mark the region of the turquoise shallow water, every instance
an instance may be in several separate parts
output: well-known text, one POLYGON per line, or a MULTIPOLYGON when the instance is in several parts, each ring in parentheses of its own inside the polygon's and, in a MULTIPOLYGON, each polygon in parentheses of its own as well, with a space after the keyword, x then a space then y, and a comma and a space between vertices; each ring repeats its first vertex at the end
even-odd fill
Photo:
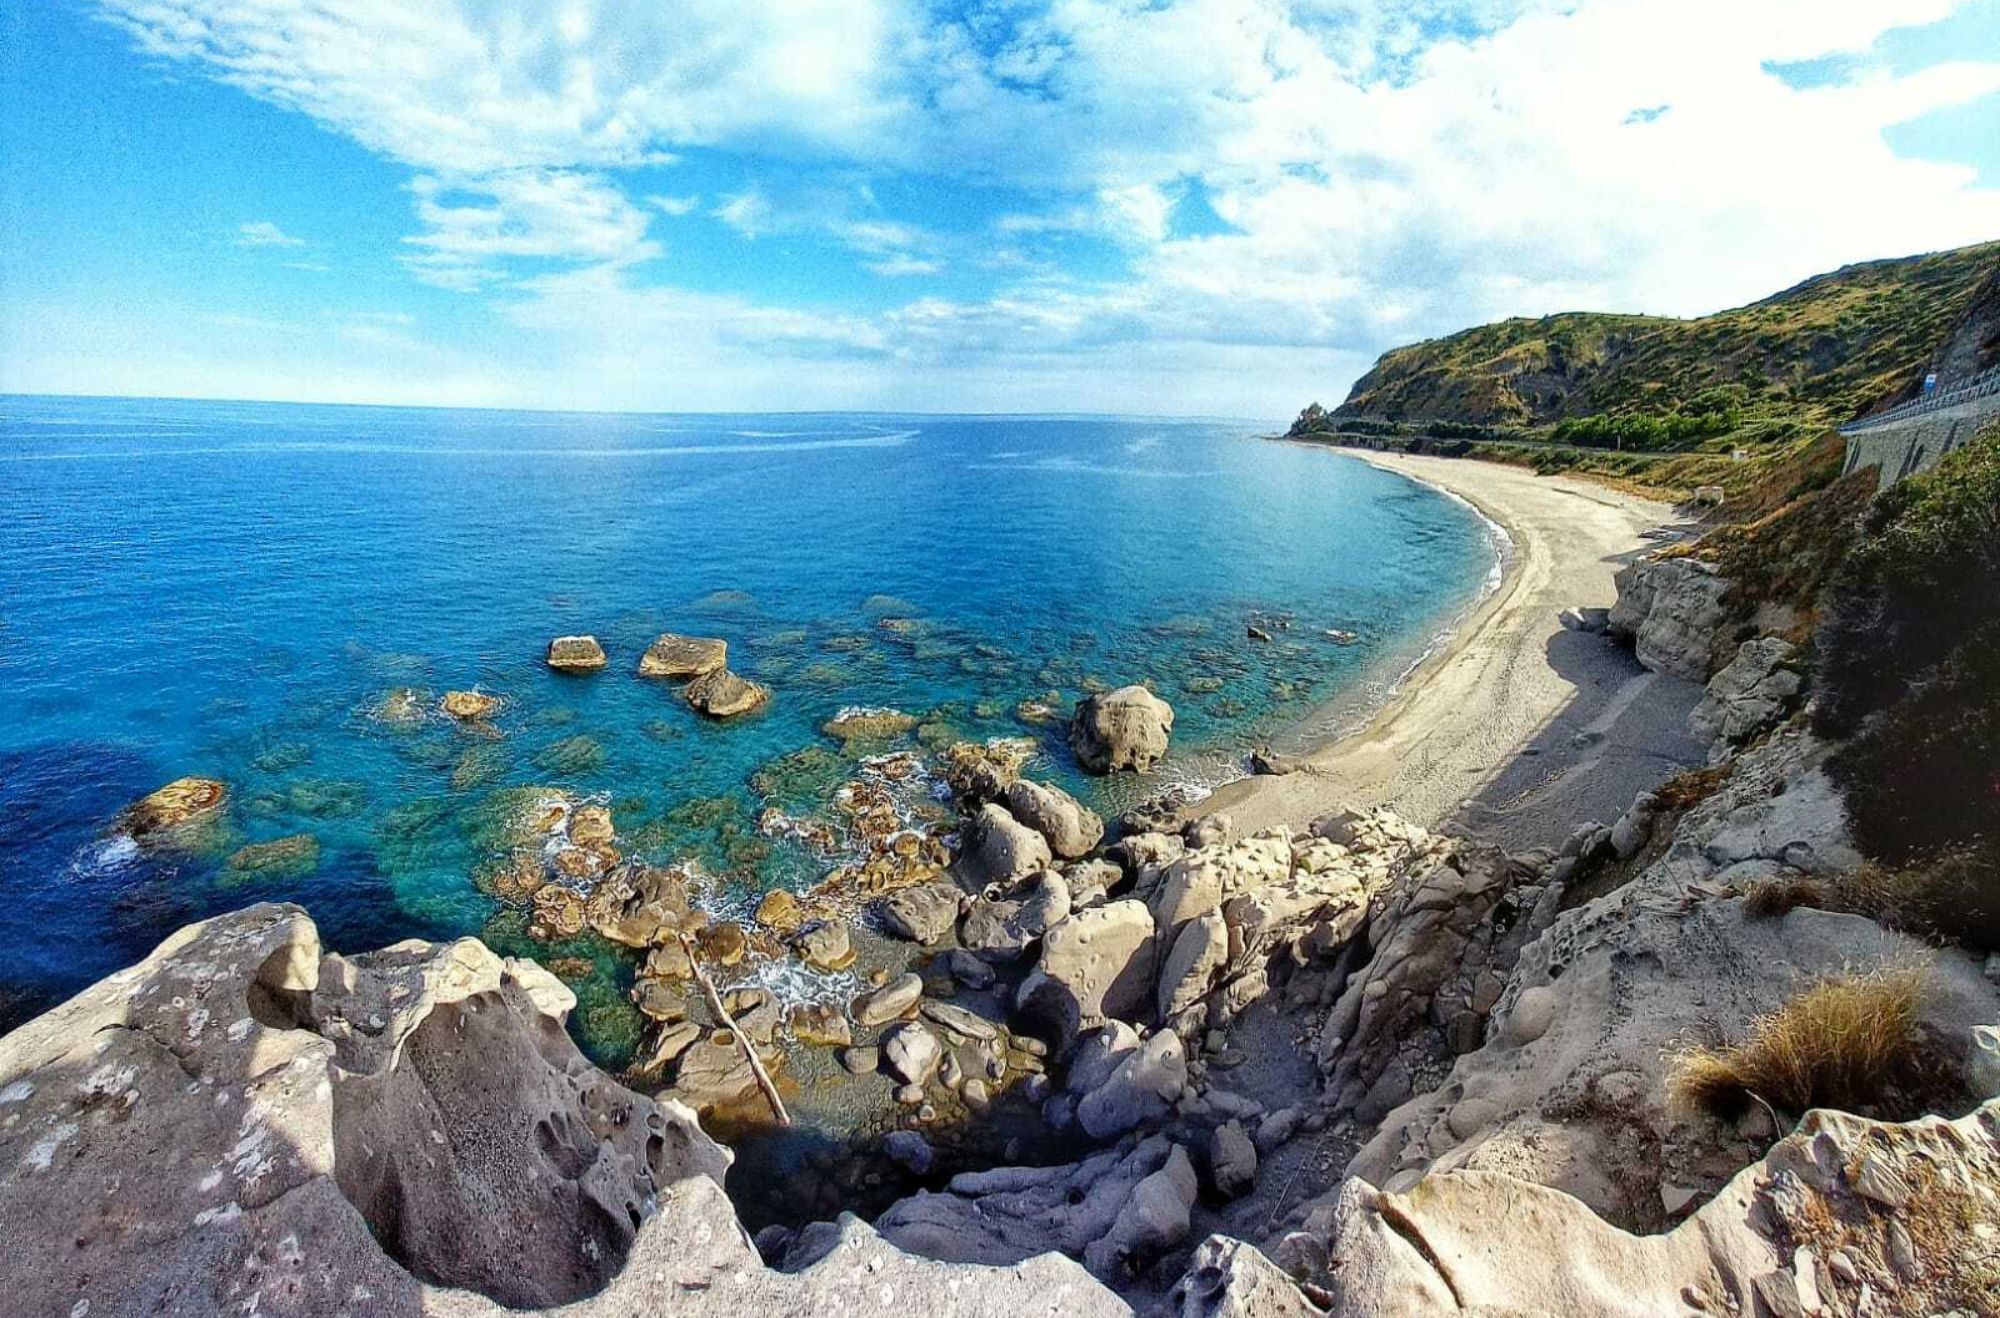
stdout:
MULTIPOLYGON (((1465 506, 1351 459, 1254 439, 1255 425, 1114 419, 836 415, 624 416, 13 397, 0 400, 0 1022, 7 1023, 137 957, 178 924, 258 899, 303 901, 338 948, 490 930, 499 907, 471 878, 483 855, 482 810, 506 784, 554 784, 609 797, 630 846, 659 861, 692 855, 746 887, 814 878, 804 857, 755 838, 758 770, 803 747, 837 748, 818 726, 845 705, 889 705, 924 717, 926 738, 1035 735, 1045 743, 1039 771, 1109 807, 1165 780, 1215 778, 1252 744, 1402 668, 1475 597, 1495 558, 1485 527, 1465 506), (1077 778, 1057 730, 1019 720, 1019 702, 1146 678, 1177 707, 1174 753, 1160 779, 1114 787, 1077 778), (144 855, 112 832, 122 806, 186 773, 229 782, 228 845, 311 832, 322 850, 312 873, 243 879, 214 855, 144 855), (633 676, 637 655, 663 629, 726 637, 733 667, 776 690, 769 710, 737 724, 703 723, 666 687, 633 676), (477 686, 508 701, 490 741, 440 720, 393 733, 368 714, 386 691, 477 686), (594 632, 612 657, 605 673, 566 679, 540 662, 550 635, 594 632), (1252 620, 1273 632, 1269 645, 1245 639, 1252 620)), ((817 778, 779 793, 809 799, 817 778)))

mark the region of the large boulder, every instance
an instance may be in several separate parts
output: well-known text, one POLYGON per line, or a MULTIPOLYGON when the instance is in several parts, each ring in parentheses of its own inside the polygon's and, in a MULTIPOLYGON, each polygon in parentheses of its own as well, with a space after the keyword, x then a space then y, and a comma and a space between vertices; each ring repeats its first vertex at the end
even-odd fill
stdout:
POLYGON ((659 636, 643 654, 638 664, 638 674, 645 677, 678 680, 689 680, 703 676, 726 667, 728 645, 724 640, 667 633, 659 636))
POLYGON ((547 665, 556 671, 568 673, 583 673, 601 670, 607 663, 605 652, 595 637, 587 635, 558 636, 549 643, 546 659, 547 665))
POLYGON ((914 1012, 923 993, 923 980, 916 972, 907 972, 855 998, 851 1005, 851 1014, 858 1025, 870 1028, 903 1018, 914 1012))
POLYGON ((1071 861, 1085 856, 1102 840, 1105 825, 1100 817, 1061 789, 1020 778, 1006 787, 1003 798, 1008 810, 1018 821, 1042 835, 1055 857, 1071 861))
POLYGON ((718 668, 695 679, 684 688, 684 697, 693 708, 708 717, 719 719, 733 718, 752 712, 767 703, 770 697, 768 688, 742 678, 726 668, 718 668))
POLYGON ((976 892, 996 884, 1004 884, 1049 867, 1054 859, 1045 837, 1020 822, 1002 805, 990 803, 981 806, 962 827, 956 870, 961 885, 976 892))
POLYGON ((1711 564, 1689 556, 1637 561, 1623 568, 1614 576, 1619 595, 1607 622, 1611 634, 1632 640, 1639 662, 1653 671, 1705 683, 1733 647, 1738 616, 1726 601, 1732 585, 1711 564))
POLYGON ((1016 995, 1017 1010, 1049 1029, 1062 1044, 1109 1018, 1142 1019, 1150 1006, 1156 950, 1153 920, 1144 903, 1126 899, 1077 912, 1045 933, 1036 968, 1023 981, 1016 995))
POLYGON ((952 883, 940 881, 901 890, 883 899, 880 908, 882 921, 889 931, 903 938, 926 945, 936 944, 949 936, 956 925, 965 898, 962 890, 952 883))
POLYGON ((1070 731, 1070 745, 1080 767, 1089 773, 1101 775, 1123 770, 1146 771, 1166 755, 1174 717, 1172 706, 1140 685, 1129 685, 1112 691, 1089 695, 1076 707, 1070 731))
POLYGON ((905 1084, 919 1086, 926 1084, 937 1072, 943 1060, 943 1046, 934 1034, 922 1024, 913 1022, 896 1026, 883 1036, 881 1060, 884 1068, 905 1084))

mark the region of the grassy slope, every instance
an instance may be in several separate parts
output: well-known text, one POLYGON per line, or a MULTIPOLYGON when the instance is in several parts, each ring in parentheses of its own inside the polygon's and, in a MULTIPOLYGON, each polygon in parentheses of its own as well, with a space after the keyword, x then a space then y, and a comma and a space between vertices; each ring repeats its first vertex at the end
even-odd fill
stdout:
POLYGON ((1400 421, 1447 420, 1493 426, 1538 426, 1566 418, 1632 412, 1668 413, 1714 386, 1741 386, 1747 398, 1746 412, 1822 423, 1847 419, 1905 391, 1925 361, 2000 261, 2000 242, 1941 253, 1844 267, 1749 306, 1693 320, 1570 312, 1537 320, 1513 319, 1390 351, 1362 378, 1332 417, 1400 421))

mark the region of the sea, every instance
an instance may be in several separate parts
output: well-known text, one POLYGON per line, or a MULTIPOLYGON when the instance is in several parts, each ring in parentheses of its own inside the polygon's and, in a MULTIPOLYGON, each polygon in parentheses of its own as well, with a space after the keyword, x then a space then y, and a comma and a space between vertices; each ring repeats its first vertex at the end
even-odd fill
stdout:
MULTIPOLYGON (((1239 774, 1251 748, 1319 739, 1365 717, 1490 587, 1502 542, 1472 508, 1420 484, 1327 450, 1267 441, 1268 424, 1113 417, 823 414, 640 415, 0 396, 0 1028, 137 959, 183 923, 259 901, 300 902, 339 950, 473 934, 521 951, 522 916, 479 879, 492 857, 494 800, 521 786, 557 787, 610 804, 631 855, 699 867, 740 897, 815 881, 825 862, 758 831, 763 810, 811 811, 871 747, 846 748, 822 728, 845 708, 895 708, 918 720, 896 746, 929 750, 960 739, 1031 738, 1034 773, 1110 813, 1166 788, 1196 794, 1239 774), (1172 753, 1156 773, 1105 780, 1077 773, 1061 720, 1084 693, 1143 680, 1176 708, 1172 753), (709 722, 635 667, 648 642, 667 630, 727 639, 732 669, 772 689, 769 706, 736 722, 709 722), (186 774, 224 780, 231 793, 218 840, 191 852, 141 848, 117 826, 123 808, 186 774), (596 635, 610 659, 594 676, 563 676, 543 662, 551 636, 596 635), (230 861, 243 845, 302 835, 317 845, 309 864, 246 870, 230 861), (491 723, 471 728, 434 711, 441 693, 466 688, 503 698, 491 723), (426 717, 408 725, 379 717, 396 692, 413 692, 426 717)), ((594 1056, 631 1047, 630 956, 605 948, 579 1020, 594 1056)))

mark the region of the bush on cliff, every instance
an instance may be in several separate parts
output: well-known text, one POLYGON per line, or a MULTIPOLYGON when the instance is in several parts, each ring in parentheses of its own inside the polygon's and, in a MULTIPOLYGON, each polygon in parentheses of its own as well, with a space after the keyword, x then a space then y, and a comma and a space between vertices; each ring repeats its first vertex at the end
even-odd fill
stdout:
POLYGON ((1884 491, 1866 514, 1859 539, 1832 579, 1819 634, 1820 729, 1832 736, 1852 736, 1868 718, 1890 709, 1933 680, 1969 637, 2000 621, 2000 426, 1993 426, 1928 472, 1884 491))
POLYGON ((2000 426, 1994 426, 1926 474, 1891 488, 1871 505, 1856 545, 1836 572, 1821 611, 1818 728, 1829 736, 1850 738, 1829 766, 1845 791, 1855 839, 1882 866, 1881 917, 1979 947, 2000 947, 2000 426))

